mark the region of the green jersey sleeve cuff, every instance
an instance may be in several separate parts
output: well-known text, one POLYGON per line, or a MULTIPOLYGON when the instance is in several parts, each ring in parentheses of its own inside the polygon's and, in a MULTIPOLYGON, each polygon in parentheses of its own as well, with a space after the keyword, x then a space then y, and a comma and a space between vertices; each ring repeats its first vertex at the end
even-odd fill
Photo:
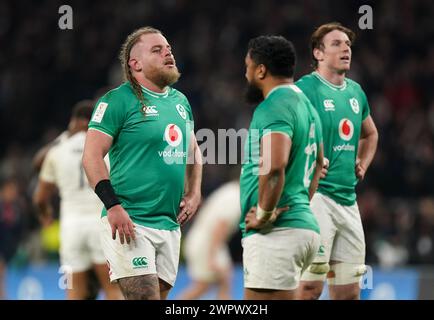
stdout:
POLYGON ((260 135, 260 138, 268 134, 275 133, 279 133, 287 135, 291 140, 293 136, 293 131, 288 125, 278 124, 274 124, 268 126, 263 129, 260 135))
POLYGON ((89 130, 93 130, 101 132, 111 137, 112 138, 114 138, 114 134, 105 128, 97 127, 98 126, 89 125, 89 130))

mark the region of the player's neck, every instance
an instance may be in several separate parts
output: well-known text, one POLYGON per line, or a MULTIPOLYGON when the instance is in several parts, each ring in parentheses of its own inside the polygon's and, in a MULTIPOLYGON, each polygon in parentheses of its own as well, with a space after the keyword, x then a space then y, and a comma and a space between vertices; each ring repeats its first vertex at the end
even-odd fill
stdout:
POLYGON ((162 88, 154 83, 148 79, 144 77, 136 77, 136 79, 140 85, 147 89, 156 93, 164 93, 168 90, 167 86, 166 86, 162 88))
POLYGON ((338 72, 325 68, 317 68, 316 71, 320 76, 329 82, 334 85, 339 86, 343 85, 345 78, 345 72, 338 73, 338 72))
POLYGON ((271 78, 263 84, 262 92, 264 97, 265 99, 273 89, 279 86, 294 84, 293 78, 271 78))

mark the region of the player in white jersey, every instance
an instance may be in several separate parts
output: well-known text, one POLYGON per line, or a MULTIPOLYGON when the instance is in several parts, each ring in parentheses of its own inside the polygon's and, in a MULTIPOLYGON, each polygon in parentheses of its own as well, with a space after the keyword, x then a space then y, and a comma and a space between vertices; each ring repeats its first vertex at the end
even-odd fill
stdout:
POLYGON ((43 162, 49 150, 56 145, 68 139, 70 135, 69 130, 65 130, 60 134, 53 140, 44 146, 40 149, 38 151, 35 155, 32 160, 32 164, 35 171, 39 173, 42 167, 43 162))
POLYGON ((193 225, 187 234, 184 246, 184 251, 189 274, 193 281, 190 286, 181 293, 178 299, 190 300, 199 298, 203 295, 215 285, 217 288, 217 299, 230 299, 230 285, 232 266, 232 262, 229 251, 227 246, 227 242, 237 229, 241 213, 239 200, 240 190, 239 181, 232 181, 222 185, 211 194, 206 201, 196 217, 193 225))
POLYGON ((67 299, 86 299, 88 292, 88 270, 93 268, 107 299, 122 299, 118 285, 110 284, 108 270, 105 257, 102 251, 99 236, 99 220, 102 208, 102 204, 89 185, 81 164, 81 160, 86 136, 87 126, 93 110, 93 102, 84 101, 77 104, 73 112, 68 130, 70 136, 50 148, 43 162, 38 183, 33 199, 39 214, 45 220, 50 219, 52 214, 51 199, 58 187, 61 199, 60 210, 60 256, 62 269, 67 275, 67 299))

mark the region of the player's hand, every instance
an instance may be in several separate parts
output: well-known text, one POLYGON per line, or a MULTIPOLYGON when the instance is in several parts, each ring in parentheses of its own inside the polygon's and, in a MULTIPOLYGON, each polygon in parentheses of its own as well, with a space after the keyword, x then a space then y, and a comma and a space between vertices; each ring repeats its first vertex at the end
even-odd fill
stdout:
POLYGON ((201 195, 196 193, 192 193, 190 194, 186 194, 183 198, 180 203, 180 212, 179 212, 177 220, 180 225, 184 224, 192 218, 196 212, 200 204, 201 200, 201 195))
POLYGON ((366 169, 362 166, 360 157, 356 159, 356 164, 355 169, 356 177, 361 181, 363 180, 366 172, 366 169))
POLYGON ((273 213, 269 219, 267 220, 261 220, 257 219, 256 212, 257 208, 254 205, 249 211, 245 218, 246 230, 247 232, 251 229, 262 229, 262 228, 271 226, 276 220, 281 213, 288 210, 290 208, 287 206, 275 209, 273 213))
POLYGON ((325 178, 328 172, 329 165, 329 161, 328 158, 324 157, 323 164, 323 168, 322 166, 320 178, 321 179, 325 178))
POLYGON ((116 240, 116 230, 118 231, 120 242, 123 245, 125 239, 128 244, 131 242, 131 239, 135 240, 134 225, 128 214, 121 205, 116 205, 109 209, 107 213, 108 221, 111 227, 112 231, 112 236, 113 240, 116 240))

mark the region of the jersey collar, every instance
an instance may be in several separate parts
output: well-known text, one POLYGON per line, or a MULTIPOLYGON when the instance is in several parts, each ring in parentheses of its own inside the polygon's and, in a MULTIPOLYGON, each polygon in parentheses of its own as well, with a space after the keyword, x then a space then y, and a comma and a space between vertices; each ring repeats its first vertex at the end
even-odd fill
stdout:
POLYGON ((166 98, 168 95, 170 90, 170 86, 165 92, 161 93, 158 93, 148 89, 145 87, 141 85, 140 85, 142 89, 143 92, 156 98, 166 98))
POLYGON ((333 90, 337 91, 341 91, 345 90, 347 86, 347 82, 345 78, 344 81, 342 85, 335 85, 327 80, 321 76, 318 72, 315 71, 311 73, 318 78, 321 82, 333 90))
POLYGON ((278 85, 274 87, 274 88, 270 90, 265 98, 266 99, 275 91, 278 89, 283 88, 289 88, 290 86, 290 84, 281 84, 283 85, 278 85))

